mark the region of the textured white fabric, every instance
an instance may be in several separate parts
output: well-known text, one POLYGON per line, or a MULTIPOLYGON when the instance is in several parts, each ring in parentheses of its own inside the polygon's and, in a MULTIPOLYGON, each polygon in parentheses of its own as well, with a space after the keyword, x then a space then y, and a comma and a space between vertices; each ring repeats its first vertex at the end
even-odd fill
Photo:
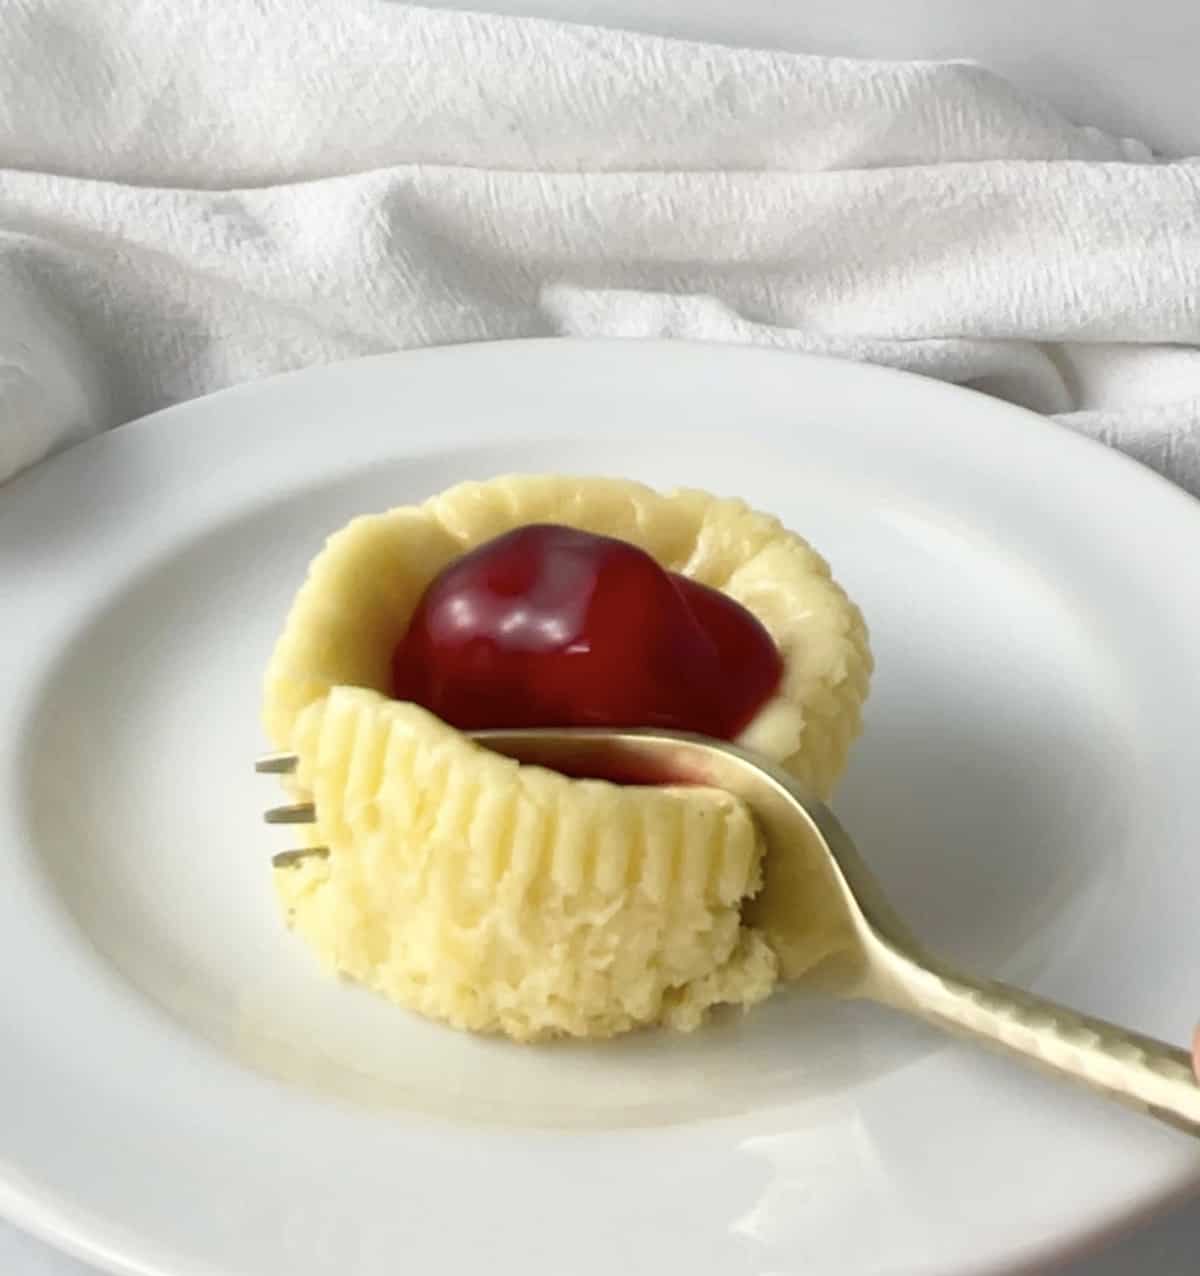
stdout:
POLYGON ((6 0, 0 7, 0 478, 77 438, 182 399, 267 373, 396 348, 527 335, 677 336, 812 350, 887 364, 982 387, 1125 448, 1200 493, 1200 241, 1200 163, 1156 161, 1142 145, 1074 125, 974 64, 866 62, 739 50, 527 20, 430 11, 373 0, 104 0, 6 0))

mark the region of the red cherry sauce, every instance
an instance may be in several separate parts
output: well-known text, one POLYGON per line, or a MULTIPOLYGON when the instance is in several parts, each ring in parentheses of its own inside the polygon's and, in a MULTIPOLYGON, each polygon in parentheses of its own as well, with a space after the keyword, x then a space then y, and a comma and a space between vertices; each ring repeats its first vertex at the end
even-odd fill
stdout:
MULTIPOLYGON (((537 726, 664 727, 732 739, 746 727, 780 683, 783 662, 768 632, 746 609, 720 592, 661 568, 651 556, 627 542, 554 524, 521 526, 482 545, 448 565, 428 586, 393 657, 393 695, 417 703, 460 730, 537 726)), ((609 776, 629 783, 637 777, 609 776)))

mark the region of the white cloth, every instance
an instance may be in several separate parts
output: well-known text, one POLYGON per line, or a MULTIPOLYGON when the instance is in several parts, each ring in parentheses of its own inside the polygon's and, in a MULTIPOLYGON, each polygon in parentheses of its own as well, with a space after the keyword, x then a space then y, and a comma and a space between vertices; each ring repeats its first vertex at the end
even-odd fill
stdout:
POLYGON ((912 369, 1002 394, 1124 448, 1200 493, 1200 226, 1200 163, 1156 161, 1142 145, 1072 124, 975 64, 865 62, 738 50, 527 20, 422 10, 375 0, 104 0, 8 0, 0 6, 0 479, 70 441, 188 397, 280 370, 396 348, 529 335, 675 336, 813 350, 912 369))

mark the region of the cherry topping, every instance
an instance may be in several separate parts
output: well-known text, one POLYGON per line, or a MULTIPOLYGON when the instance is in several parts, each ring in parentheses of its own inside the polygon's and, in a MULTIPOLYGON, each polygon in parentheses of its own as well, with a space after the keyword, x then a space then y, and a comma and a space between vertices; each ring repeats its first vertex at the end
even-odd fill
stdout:
POLYGON ((656 726, 693 731, 721 738, 736 738, 775 690, 783 673, 780 655, 762 624, 738 603, 715 590, 663 569, 649 554, 624 541, 553 524, 521 526, 482 545, 448 565, 428 586, 392 659, 394 696, 420 704, 459 729, 535 726, 656 726))

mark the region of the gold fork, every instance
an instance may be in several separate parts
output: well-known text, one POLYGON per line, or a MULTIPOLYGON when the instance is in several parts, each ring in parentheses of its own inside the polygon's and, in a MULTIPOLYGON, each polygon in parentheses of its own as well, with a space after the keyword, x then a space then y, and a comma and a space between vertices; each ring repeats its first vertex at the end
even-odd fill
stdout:
MULTIPOLYGON (((636 775, 646 781, 699 783, 723 789, 745 800, 761 827, 769 853, 769 887, 746 907, 746 920, 762 929, 778 954, 785 977, 802 977, 834 995, 872 1000, 915 1016, 948 1031, 1001 1047, 1044 1069, 1082 1083, 1191 1134, 1200 1136, 1200 1089, 1186 1051, 1001 983, 964 974, 924 950, 894 913, 845 830, 827 807, 809 797, 787 772, 732 744, 699 736, 662 731, 537 728, 472 732, 477 743, 521 761, 582 774, 636 775), (841 938, 832 955, 811 971, 803 960, 805 931, 790 903, 801 890, 811 897, 816 879, 824 896, 819 902, 841 938)), ((267 810, 266 822, 284 824, 313 822, 313 804, 299 803, 267 810)), ((271 754, 258 759, 256 770, 287 774, 297 765, 294 754, 271 754)), ((273 863, 282 868, 329 851, 313 846, 275 855, 273 863)))

